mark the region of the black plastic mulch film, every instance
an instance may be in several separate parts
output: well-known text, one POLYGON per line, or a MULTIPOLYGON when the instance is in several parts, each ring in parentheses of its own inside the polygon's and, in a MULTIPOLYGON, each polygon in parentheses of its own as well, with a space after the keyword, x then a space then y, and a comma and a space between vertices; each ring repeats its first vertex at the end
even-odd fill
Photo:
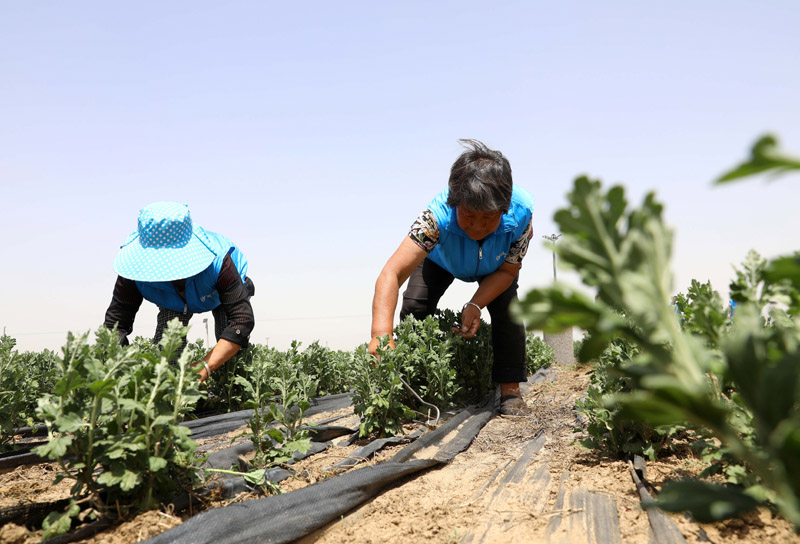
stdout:
POLYGON ((289 493, 252 500, 202 512, 176 527, 146 541, 147 544, 230 543, 285 543, 301 538, 360 505, 394 482, 404 477, 450 461, 460 452, 466 449, 493 414, 493 395, 483 403, 463 410, 437 429, 423 436, 407 446, 388 461, 354 470, 289 493), (414 454, 426 448, 440 445, 431 458, 414 459, 414 454), (458 431, 445 443, 440 442, 453 431, 458 431))
MULTIPOLYGON (((186 422, 182 424, 192 430, 191 438, 195 440, 216 436, 235 430, 246 424, 253 413, 253 409, 249 409, 186 422)), ((331 412, 346 408, 351 405, 351 393, 341 393, 316 399, 305 413, 306 417, 325 412, 331 412)))
MULTIPOLYGON (((290 542, 303 537, 352 510, 403 477, 449 462, 467 448, 493 414, 494 395, 489 395, 482 403, 459 412, 437 429, 420 437, 422 430, 405 436, 374 440, 350 457, 367 457, 388 444, 417 439, 389 460, 376 465, 353 470, 290 493, 248 501, 202 512, 179 526, 146 541, 150 544, 173 543, 269 543, 290 542), (416 458, 415 454, 431 447, 432 453, 416 458)), ((183 423, 191 428, 193 438, 213 437, 241 427, 251 417, 252 409, 219 415, 183 423)), ((333 438, 349 434, 356 437, 356 429, 328 424, 341 419, 341 415, 320 421, 311 429, 313 450, 294 458, 299 459, 324 450, 333 438)), ((0 522, 39 523, 47 510, 64 508, 56 503, 39 503, 0 510, 0 522)), ((658 509, 648 509, 652 541, 675 544, 685 541, 674 523, 658 509)), ((241 456, 253 447, 248 441, 209 455, 205 467, 229 468, 240 463, 241 456)), ((314 399, 306 414, 334 413, 351 405, 350 392, 314 399)), ((46 461, 29 451, 29 443, 14 451, 0 456, 0 466, 7 463, 10 467, 46 461)), ((223 496, 232 496, 248 489, 243 477, 226 477, 210 485, 221 490, 223 496)), ((89 526, 55 538, 53 542, 71 542, 103 530, 107 525, 95 527, 89 526)), ((644 502, 652 501, 644 487, 644 460, 638 459, 640 466, 630 472, 644 502)), ((529 383, 521 384, 525 392, 532 383, 551 381, 556 377, 551 368, 529 377, 529 383)), ((292 472, 276 467, 266 474, 268 480, 278 482, 290 476, 292 472)), ((613 521, 617 518, 605 508, 591 509, 600 522, 613 521)), ((332 470, 346 470, 355 464, 352 458, 328 467, 332 470)), ((543 437, 532 440, 530 447, 540 447, 543 437)), ((188 501, 188 495, 176 498, 175 504, 188 501)), ((526 458, 518 460, 517 465, 528 466, 526 458)), ((585 502, 585 509, 595 502, 585 502)), ((511 469, 508 479, 516 472, 511 469)))

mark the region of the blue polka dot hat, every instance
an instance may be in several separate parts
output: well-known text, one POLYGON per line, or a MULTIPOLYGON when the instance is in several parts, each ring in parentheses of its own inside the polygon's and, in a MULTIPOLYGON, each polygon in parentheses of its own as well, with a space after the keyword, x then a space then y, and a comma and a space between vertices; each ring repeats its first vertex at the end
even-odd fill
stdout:
POLYGON ((202 271, 212 263, 216 255, 211 249, 214 245, 200 226, 193 224, 188 205, 172 202, 157 202, 148 205, 139 212, 138 221, 138 230, 130 235, 123 244, 114 261, 114 270, 122 277, 138 281, 154 282, 175 280, 191 277, 202 271))

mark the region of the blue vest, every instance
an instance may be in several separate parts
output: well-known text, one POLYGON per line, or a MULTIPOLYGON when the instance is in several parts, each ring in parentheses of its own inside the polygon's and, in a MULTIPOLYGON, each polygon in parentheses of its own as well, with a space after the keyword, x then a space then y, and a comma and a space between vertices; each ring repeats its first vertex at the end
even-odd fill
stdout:
POLYGON ((512 243, 520 238, 531 220, 533 211, 533 198, 526 190, 513 185, 512 197, 508 212, 502 216, 499 226, 494 232, 485 238, 480 246, 477 241, 470 239, 457 223, 456 209, 446 205, 449 189, 445 190, 432 200, 428 207, 432 212, 437 223, 439 231, 439 242, 427 257, 459 279, 468 282, 475 281, 497 270, 503 263, 512 243))
POLYGON ((208 231, 204 231, 212 244, 210 248, 216 256, 211 264, 204 270, 198 274, 186 279, 185 292, 185 302, 180 296, 171 281, 159 282, 148 282, 136 281, 136 285, 145 299, 161 307, 180 312, 200 313, 215 309, 221 304, 216 287, 223 261, 226 255, 230 254, 234 265, 244 282, 247 270, 247 260, 241 251, 225 236, 208 231))

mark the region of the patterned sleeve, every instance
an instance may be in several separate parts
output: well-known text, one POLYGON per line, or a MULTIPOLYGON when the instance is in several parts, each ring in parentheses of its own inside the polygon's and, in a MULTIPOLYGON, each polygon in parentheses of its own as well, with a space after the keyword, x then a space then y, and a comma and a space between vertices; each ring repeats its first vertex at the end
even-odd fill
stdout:
POLYGON ((421 248, 430 254, 439 241, 439 229, 432 212, 426 208, 418 217, 411 227, 408 236, 421 248))
POLYGON ((519 264, 526 255, 530 241, 533 235, 532 222, 530 222, 520 238, 513 242, 511 245, 507 256, 505 262, 513 264, 519 264))

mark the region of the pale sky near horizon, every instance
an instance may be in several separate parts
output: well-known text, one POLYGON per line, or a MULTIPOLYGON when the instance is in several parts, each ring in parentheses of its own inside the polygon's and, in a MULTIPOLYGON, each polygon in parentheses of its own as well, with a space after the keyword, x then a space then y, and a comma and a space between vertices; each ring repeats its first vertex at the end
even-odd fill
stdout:
MULTIPOLYGON (((798 176, 713 188, 711 180, 746 157, 753 142, 764 132, 774 133, 787 153, 800 155, 799 3, 733 1, 637 3, 631 2, 253 2, 15 2, 0 0, 0 176, 3 265, 0 275, 0 327, 17 339, 19 350, 60 349, 68 331, 85 332, 101 325, 115 279, 112 263, 120 244, 136 227, 137 211, 152 201, 171 200, 188 203, 196 223, 233 239, 247 256, 256 288, 254 341, 286 349, 293 339, 349 350, 368 340, 374 279, 419 212, 446 186, 450 165, 460 152, 458 138, 476 138, 503 152, 511 162, 515 182, 535 195, 535 242, 524 261, 520 293, 552 282, 552 256, 541 235, 557 232, 552 219, 577 175, 626 185, 630 204, 638 205, 646 192, 654 190, 674 231, 675 292, 685 291, 692 278, 708 281, 725 296, 734 269, 752 247, 768 258, 799 249, 798 176)), ((476 286, 456 283, 442 300, 442 307, 461 308, 476 286)), ((155 307, 144 302, 133 335, 153 335, 155 307)), ((191 338, 205 337, 202 321, 210 313, 194 317, 191 338)))

